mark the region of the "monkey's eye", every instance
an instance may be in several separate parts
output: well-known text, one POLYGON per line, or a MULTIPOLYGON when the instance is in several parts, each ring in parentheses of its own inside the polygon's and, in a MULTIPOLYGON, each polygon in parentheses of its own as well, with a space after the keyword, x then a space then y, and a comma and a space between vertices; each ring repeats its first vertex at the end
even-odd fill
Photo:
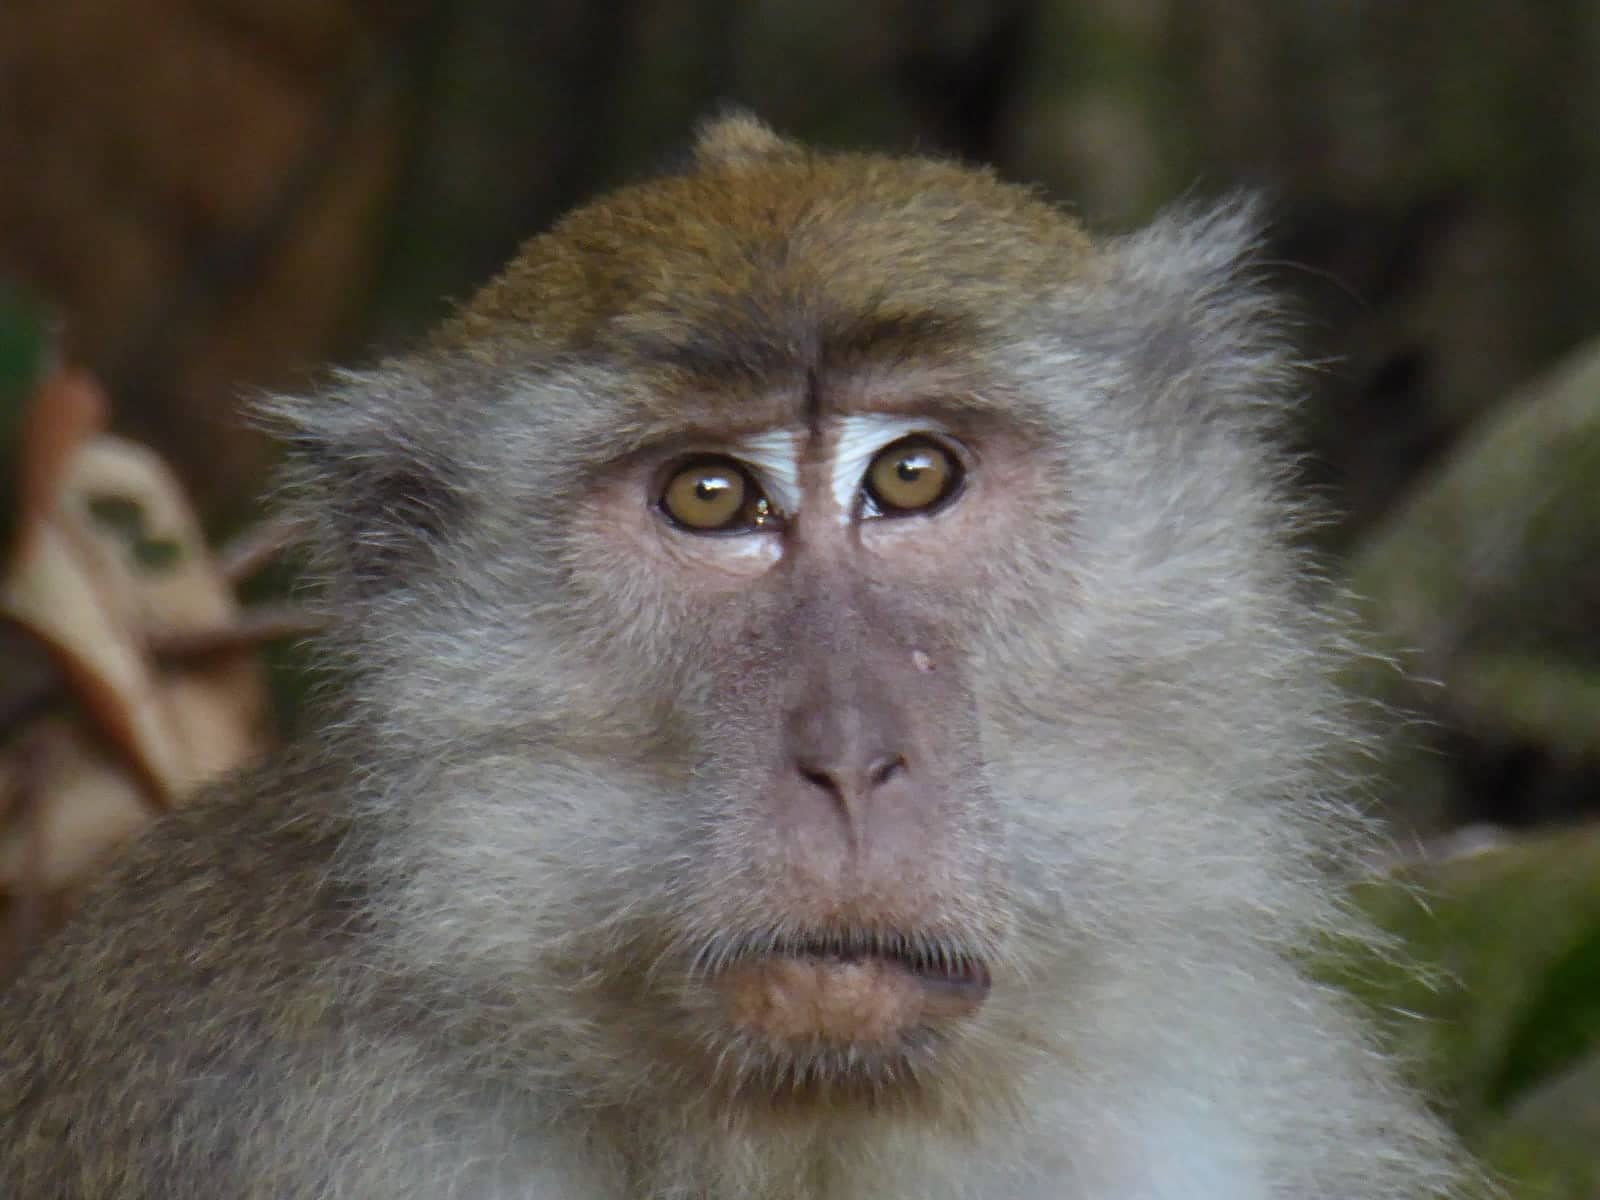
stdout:
POLYGON ((740 533, 770 527, 778 521, 779 515, 746 469, 735 461, 724 457, 708 456, 692 460, 675 468, 662 491, 658 505, 667 518, 677 526, 694 533, 740 533))
POLYGON ((879 452, 868 467, 865 480, 866 494, 881 517, 931 511, 953 496, 962 483, 963 469, 955 455, 930 437, 915 435, 896 442, 879 452))

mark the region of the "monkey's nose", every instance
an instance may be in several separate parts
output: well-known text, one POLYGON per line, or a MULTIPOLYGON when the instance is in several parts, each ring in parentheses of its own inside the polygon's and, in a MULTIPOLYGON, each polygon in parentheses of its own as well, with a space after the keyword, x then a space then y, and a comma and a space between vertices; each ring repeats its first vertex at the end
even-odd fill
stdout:
POLYGON ((828 793, 835 801, 845 806, 867 799, 876 790, 907 770, 907 760, 901 752, 878 753, 857 766, 847 760, 852 756, 846 753, 843 761, 830 763, 808 758, 797 758, 794 769, 809 784, 828 793))
POLYGON ((826 651, 803 679, 785 719, 783 749, 786 761, 782 786, 798 812, 841 815, 858 847, 869 826, 882 826, 887 814, 914 808, 919 763, 909 724, 891 685, 889 665, 905 670, 905 656, 896 656, 890 665, 867 649, 859 653, 826 651))

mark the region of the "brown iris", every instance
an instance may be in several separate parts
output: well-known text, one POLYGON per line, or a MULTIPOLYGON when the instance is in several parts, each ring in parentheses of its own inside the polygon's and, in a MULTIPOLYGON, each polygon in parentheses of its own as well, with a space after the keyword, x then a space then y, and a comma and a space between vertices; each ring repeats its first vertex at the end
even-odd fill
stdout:
POLYGON ((873 459, 867 471, 866 486, 873 501, 884 514, 912 513, 930 510, 953 494, 961 480, 961 467, 951 452, 930 438, 919 436, 900 440, 882 451, 873 459))
POLYGON ((746 469, 733 459, 709 456, 693 460, 678 467, 668 480, 659 500, 659 507, 672 522, 691 532, 708 533, 740 532, 764 527, 776 519, 776 513, 746 469))

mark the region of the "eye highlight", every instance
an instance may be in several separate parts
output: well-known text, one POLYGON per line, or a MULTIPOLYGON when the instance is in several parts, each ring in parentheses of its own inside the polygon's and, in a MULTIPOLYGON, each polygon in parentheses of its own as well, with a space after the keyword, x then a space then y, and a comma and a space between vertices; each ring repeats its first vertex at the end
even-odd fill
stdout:
POLYGON ((963 469, 955 454, 930 437, 916 434, 894 443, 877 454, 869 465, 864 482, 867 495, 882 517, 931 511, 954 495, 963 480, 963 469))
POLYGON ((689 532, 706 534, 747 532, 771 526, 779 519, 777 512, 745 467, 732 459, 719 456, 704 456, 676 466, 657 500, 659 509, 675 525, 689 532))

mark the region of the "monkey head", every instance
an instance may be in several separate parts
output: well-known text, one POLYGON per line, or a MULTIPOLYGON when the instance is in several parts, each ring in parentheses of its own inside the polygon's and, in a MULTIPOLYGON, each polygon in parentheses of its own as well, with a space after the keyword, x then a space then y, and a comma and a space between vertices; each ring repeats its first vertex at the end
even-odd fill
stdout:
MULTIPOLYGON (((383 753, 364 763, 361 806, 376 837, 348 848, 384 880, 385 939, 394 967, 488 997, 461 1038, 573 1047, 590 1095, 621 1103, 645 1093, 784 1120, 809 1111, 933 1111, 960 1119, 982 1105, 1016 1103, 1043 1042, 1093 1072, 1094 1050, 1072 1044, 1075 1015, 1136 987, 1109 947, 1137 939, 1142 963, 1214 961, 1299 934, 1325 917, 1322 892, 1307 884, 1340 810, 1308 784, 1338 709, 1283 530, 1283 466, 1272 446, 1286 374, 1269 306, 1246 266, 1254 225, 1243 205, 1177 215, 1123 240, 1096 241, 1033 192, 954 163, 806 151, 736 116, 710 125, 684 167, 580 208, 524 250, 417 355, 347 375, 331 397, 276 406, 327 586, 332 651, 347 665, 336 724, 383 753)), ((1143 981, 1175 1005, 1186 985, 1143 981)))

